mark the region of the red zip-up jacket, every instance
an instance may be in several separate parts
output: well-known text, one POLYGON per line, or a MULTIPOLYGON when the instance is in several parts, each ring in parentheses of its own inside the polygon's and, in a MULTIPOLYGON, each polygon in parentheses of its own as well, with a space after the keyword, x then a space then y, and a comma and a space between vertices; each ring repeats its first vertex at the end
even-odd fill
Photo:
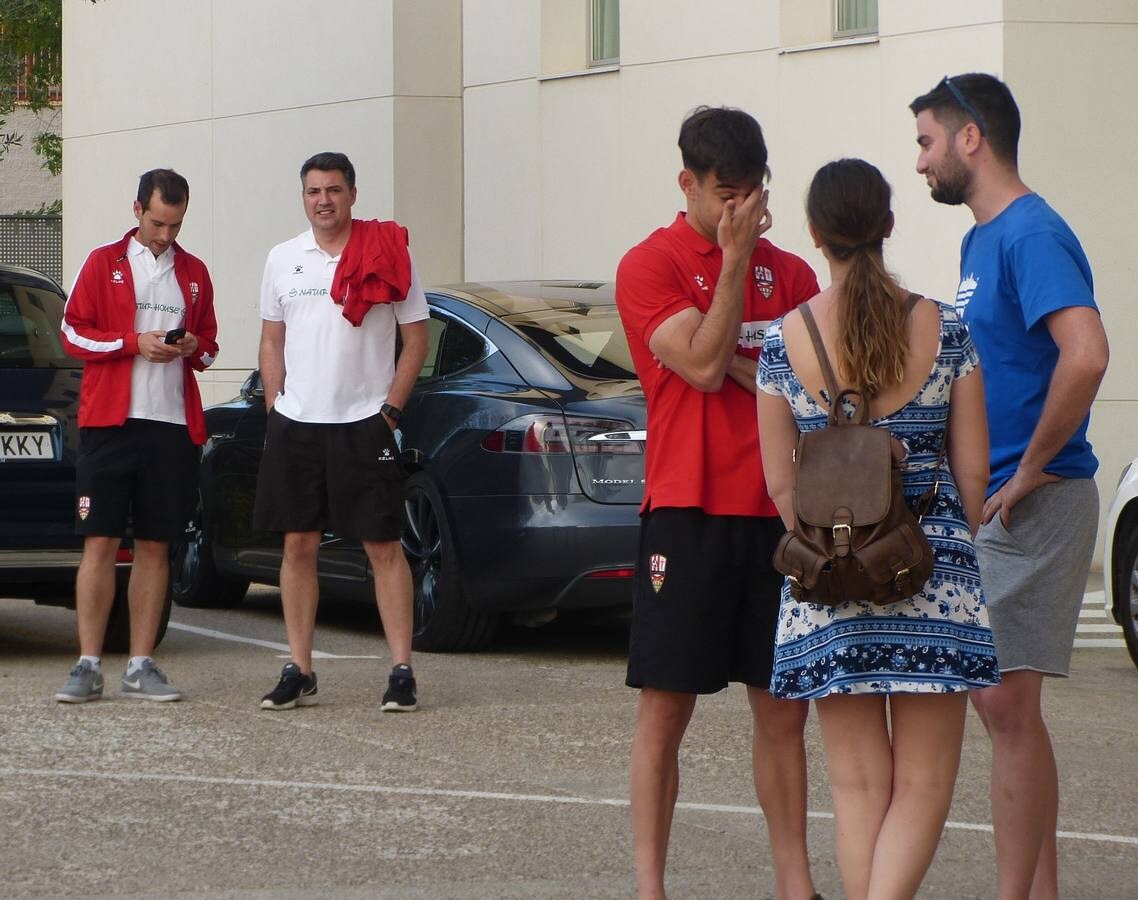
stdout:
MULTIPOLYGON (((127 251, 129 242, 138 229, 134 227, 119 241, 94 249, 85 262, 65 306, 62 330, 63 346, 70 355, 85 361, 80 394, 79 425, 83 427, 117 426, 125 423, 129 407, 134 356, 138 355, 138 334, 135 330, 136 296, 127 251)), ((198 446, 206 441, 205 422, 199 390, 193 370, 203 371, 215 362, 218 352, 212 284, 205 264, 175 243, 174 272, 186 303, 185 330, 198 338, 198 349, 193 356, 182 359, 185 415, 190 437, 198 446)))

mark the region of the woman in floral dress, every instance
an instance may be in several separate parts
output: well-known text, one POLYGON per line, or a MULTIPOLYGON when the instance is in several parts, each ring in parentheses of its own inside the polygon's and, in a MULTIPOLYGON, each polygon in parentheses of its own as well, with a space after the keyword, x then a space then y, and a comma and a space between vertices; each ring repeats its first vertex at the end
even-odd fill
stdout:
MULTIPOLYGON (((934 574, 914 597, 882 607, 853 600, 831 607, 795 602, 784 584, 771 690, 776 697, 816 699, 832 788, 840 869, 847 898, 913 897, 932 859, 950 806, 960 756, 968 691, 998 683, 999 677, 972 538, 980 519, 988 473, 988 449, 982 378, 970 336, 952 309, 923 298, 907 313, 908 294, 884 268, 881 246, 893 228, 889 186, 876 168, 861 160, 839 160, 817 171, 806 199, 809 231, 830 266, 831 285, 809 301, 841 388, 855 388, 868 400, 873 424, 890 430, 910 504, 939 479, 939 489, 922 525, 935 552, 934 574)), ((824 377, 800 313, 795 310, 766 330, 758 375, 761 448, 768 488, 788 529, 793 526, 794 452, 799 432, 825 427, 829 406, 824 377)))

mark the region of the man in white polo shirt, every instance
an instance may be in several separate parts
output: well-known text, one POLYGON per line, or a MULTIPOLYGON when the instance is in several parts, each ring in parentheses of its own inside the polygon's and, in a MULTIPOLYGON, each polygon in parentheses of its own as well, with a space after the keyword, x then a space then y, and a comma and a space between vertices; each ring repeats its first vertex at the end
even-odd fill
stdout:
POLYGON ((115 590, 115 560, 129 520, 133 536, 133 562, 129 588, 131 658, 120 685, 124 697, 173 702, 182 696, 150 659, 167 593, 169 542, 182 536, 193 513, 197 490, 198 446, 206 440, 205 422, 195 374, 212 364, 218 353, 212 284, 204 263, 175 243, 188 205, 187 179, 170 169, 154 169, 142 175, 133 209, 138 225, 117 241, 93 250, 80 271, 65 308, 62 336, 66 352, 85 361, 80 397, 80 449, 76 465, 76 530, 85 540, 76 585, 76 609, 81 656, 66 685, 54 695, 59 702, 81 703, 102 697, 101 649, 115 590))
POLYGON ((361 541, 373 570, 378 609, 394 664, 380 706, 385 712, 416 709, 416 686, 410 664, 413 617, 411 573, 401 549, 405 476, 393 432, 426 356, 428 305, 406 247, 406 231, 394 223, 353 220, 350 213, 356 198, 355 169, 343 153, 319 153, 306 161, 300 171, 304 209, 312 228, 270 250, 265 267, 261 295, 262 332, 259 361, 269 417, 254 514, 257 530, 284 533, 284 549, 280 577, 282 603, 291 656, 275 688, 261 699, 262 709, 283 710, 317 703, 317 682, 311 663, 318 600, 317 559, 322 532, 361 541), (395 358, 397 329, 403 343, 399 359, 395 358))

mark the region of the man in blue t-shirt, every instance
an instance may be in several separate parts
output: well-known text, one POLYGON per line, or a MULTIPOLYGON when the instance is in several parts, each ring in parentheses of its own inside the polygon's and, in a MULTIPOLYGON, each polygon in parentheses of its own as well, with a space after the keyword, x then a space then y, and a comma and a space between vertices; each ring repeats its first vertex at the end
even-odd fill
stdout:
POLYGON ((993 743, 992 802, 1000 896, 1057 896, 1055 833, 1058 803, 1058 772, 1040 705, 1043 676, 1066 676, 1097 527, 1098 495, 1092 478, 1098 465, 1087 438, 1089 411, 1108 363, 1107 339, 1095 304, 1090 267, 1077 238, 1060 216, 1022 182, 1017 168, 1020 113, 1008 87, 989 74, 950 76, 909 105, 917 120, 918 172, 926 177, 934 200, 951 205, 968 204, 977 222, 963 239, 957 306, 980 353, 990 430, 991 479, 976 545, 1002 679, 1000 685, 973 693, 973 701, 993 743))

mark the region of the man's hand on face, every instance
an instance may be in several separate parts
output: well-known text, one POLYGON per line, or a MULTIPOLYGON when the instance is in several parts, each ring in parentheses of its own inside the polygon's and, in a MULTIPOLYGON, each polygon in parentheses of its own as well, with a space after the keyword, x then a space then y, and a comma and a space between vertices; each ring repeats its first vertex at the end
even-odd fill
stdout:
MULTIPOLYGON (((158 363, 168 363, 183 356, 182 348, 177 344, 165 344, 165 331, 141 332, 138 337, 138 345, 139 353, 148 361, 158 363)), ((193 341, 196 349, 196 337, 193 341)))
POLYGON ((735 200, 728 200, 725 204, 718 226, 717 235, 718 243, 726 256, 730 255, 737 259, 749 260, 759 237, 772 226, 772 218, 767 206, 769 194, 765 188, 758 186, 740 203, 735 200))

